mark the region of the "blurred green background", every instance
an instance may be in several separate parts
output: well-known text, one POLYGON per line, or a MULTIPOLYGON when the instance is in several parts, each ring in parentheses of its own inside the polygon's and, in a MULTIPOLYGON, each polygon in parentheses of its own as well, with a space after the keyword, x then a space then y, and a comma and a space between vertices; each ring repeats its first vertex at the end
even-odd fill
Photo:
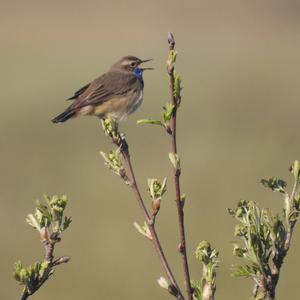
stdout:
MULTIPOLYGON (((259 182, 260 178, 275 175, 289 179, 288 168, 293 159, 300 159, 299 120, 300 96, 300 2, 295 0, 210 1, 206 0, 188 1, 112 1, 5 1, 1 0, 0 20, 1 52, 0 80, 1 84, 0 137, 1 156, 0 221, 1 300, 18 299, 21 291, 12 278, 13 262, 20 259, 27 265, 43 257, 37 233, 24 223, 25 215, 33 210, 35 201, 44 194, 67 194, 70 200, 68 210, 74 222, 56 249, 56 255, 72 255, 72 262, 57 269, 55 276, 31 299, 168 299, 167 293, 158 287, 156 280, 164 273, 150 244, 136 233, 132 225, 134 221, 142 222, 141 215, 130 190, 115 176, 104 167, 99 151, 108 151, 111 147, 109 140, 105 137, 96 118, 81 118, 62 125, 54 125, 49 121, 66 107, 65 99, 71 96, 73 92, 108 69, 110 65, 124 55, 131 54, 143 58, 152 58, 155 71, 145 74, 145 92, 144 103, 140 110, 120 127, 126 132, 141 190, 146 192, 146 177, 170 178, 170 165, 168 159, 169 144, 166 134, 156 126, 136 126, 136 120, 146 117, 157 117, 168 97, 168 83, 164 65, 167 54, 166 33, 171 30, 175 35, 179 54, 177 68, 182 76, 184 88, 178 128, 179 149, 183 164, 182 189, 187 195, 186 209, 186 228, 191 271, 194 279, 199 277, 201 269, 193 257, 193 251, 200 240, 207 239, 220 250, 221 266, 218 271, 217 299, 249 299, 252 286, 251 280, 235 279, 230 276, 230 266, 238 261, 232 257, 233 223, 225 208, 234 206, 241 197, 257 201, 262 205, 276 209, 281 207, 281 197, 264 189, 259 182)), ((181 263, 176 249, 178 241, 173 190, 170 185, 169 193, 164 199, 157 226, 164 247, 177 277, 182 282, 181 263)), ((297 298, 298 288, 300 237, 297 228, 291 250, 283 268, 278 289, 278 299, 297 298)))

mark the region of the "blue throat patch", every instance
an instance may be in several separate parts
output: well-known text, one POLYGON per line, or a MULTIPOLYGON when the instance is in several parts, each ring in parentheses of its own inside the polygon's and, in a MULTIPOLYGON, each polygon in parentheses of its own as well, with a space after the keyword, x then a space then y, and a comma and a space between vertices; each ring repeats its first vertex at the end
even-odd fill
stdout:
POLYGON ((142 86, 143 87, 144 87, 143 74, 143 70, 137 67, 133 70, 133 73, 139 80, 142 86))

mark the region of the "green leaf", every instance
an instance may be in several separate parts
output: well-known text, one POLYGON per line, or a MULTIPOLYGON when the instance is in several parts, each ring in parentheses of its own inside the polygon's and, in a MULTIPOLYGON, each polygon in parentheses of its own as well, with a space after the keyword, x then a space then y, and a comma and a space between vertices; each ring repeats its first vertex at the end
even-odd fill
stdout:
POLYGON ((248 233, 247 227, 243 225, 237 225, 235 226, 234 235, 240 237, 246 237, 247 235, 247 231, 248 233))
POLYGON ((244 265, 246 266, 236 266, 234 272, 231 274, 235 277, 247 277, 245 278, 251 277, 255 275, 257 275, 253 273, 253 271, 249 265, 244 265))
POLYGON ((137 123, 138 124, 145 124, 158 125, 163 126, 162 122, 158 120, 148 119, 140 119, 142 120, 138 120, 137 123))
POLYGON ((146 237, 150 240, 152 240, 152 236, 148 226, 146 222, 144 222, 143 226, 140 226, 138 223, 134 222, 133 224, 135 228, 136 228, 139 233, 146 237))
POLYGON ((286 230, 283 224, 282 220, 279 219, 279 215, 278 217, 277 215, 273 222, 272 231, 274 235, 274 239, 276 243, 276 244, 281 245, 283 242, 286 236, 286 230))
POLYGON ((71 217, 66 217, 65 215, 64 221, 62 225, 61 231, 63 231, 67 229, 71 223, 72 221, 71 217))
POLYGON ((211 245, 208 241, 201 241, 197 247, 195 253, 196 258, 201 261, 206 265, 216 265, 218 257, 218 251, 214 248, 211 245))
POLYGON ((175 106, 174 105, 170 103, 166 103, 166 104, 163 108, 162 116, 164 124, 167 125, 168 125, 172 117, 175 106))
POLYGON ((44 276, 44 275, 46 271, 47 273, 48 269, 50 263, 48 261, 44 261, 38 265, 38 269, 37 271, 40 279, 41 278, 44 276))
MULTIPOLYGON (((177 73, 175 69, 174 71, 174 87, 173 94, 176 99, 180 101, 181 95, 181 79, 179 75, 177 73)), ((179 102, 178 104, 180 104, 179 102)))
MULTIPOLYGON (((52 221, 53 221, 53 217, 50 211, 49 212, 49 207, 40 203, 38 200, 36 203, 36 209, 35 216, 39 223, 41 228, 45 227, 49 227, 52 221)), ((50 200, 48 202, 49 197, 44 195, 45 200, 46 198, 46 202, 49 206, 50 200)))
POLYGON ((35 218, 33 214, 28 214, 27 219, 26 217, 26 222, 35 229, 37 229, 39 231, 41 228, 39 223, 36 218, 35 218))
POLYGON ((149 178, 148 180, 148 184, 150 195, 153 200, 160 200, 166 191, 167 187, 166 186, 167 178, 164 178, 163 182, 161 183, 158 179, 154 178, 149 178))
POLYGON ((157 281, 158 281, 159 286, 163 288, 163 289, 167 289, 168 290, 170 284, 169 283, 164 277, 160 277, 157 281))
POLYGON ((101 120, 103 129, 105 134, 110 137, 115 138, 117 137, 119 133, 118 128, 118 122, 111 118, 105 118, 107 119, 102 120, 104 119, 101 120))
POLYGON ((246 253, 249 251, 245 248, 242 248, 235 244, 234 245, 233 254, 238 257, 243 257, 245 256, 245 252, 246 253))
POLYGON ((298 211, 300 211, 300 195, 299 191, 297 192, 296 193, 294 198, 295 202, 295 209, 298 211))
POLYGON ((276 178, 277 177, 271 177, 273 178, 266 179, 262 179, 261 182, 262 183, 264 187, 269 188, 273 191, 278 192, 285 193, 285 189, 287 185, 287 184, 284 180, 276 178))
POLYGON ((201 287, 201 284, 197 282, 192 280, 191 283, 191 285, 193 289, 193 300, 200 300, 204 299, 202 297, 201 287))
POLYGON ((120 176, 121 176, 122 172, 125 171, 120 157, 120 150, 119 148, 115 150, 112 150, 108 153, 100 152, 100 153, 104 159, 105 163, 106 166, 115 173, 120 176))
POLYGON ((249 202, 245 200, 240 200, 237 205, 237 208, 233 210, 234 209, 228 208, 228 213, 232 216, 239 220, 245 216, 249 210, 249 202))
POLYGON ((299 180, 300 164, 298 160, 295 160, 293 164, 290 168, 290 170, 293 174, 294 175, 294 179, 297 181, 299 180))
POLYGON ((17 261, 16 263, 15 261, 14 268, 14 272, 13 274, 16 281, 21 282, 22 282, 21 277, 21 272, 23 268, 21 261, 17 261))
POLYGON ((169 154, 169 158, 175 170, 179 171, 181 170, 180 161, 179 155, 171 152, 169 154))
POLYGON ((55 232, 62 232, 61 224, 63 223, 63 217, 64 211, 67 205, 68 200, 66 196, 65 195, 61 196, 55 195, 51 197, 45 196, 46 201, 48 202, 49 210, 48 209, 43 211, 43 215, 45 219, 49 219, 52 224, 53 230, 55 232))
POLYGON ((174 65, 176 61, 177 53, 177 51, 173 50, 172 49, 169 53, 169 55, 167 61, 167 69, 170 70, 174 65))

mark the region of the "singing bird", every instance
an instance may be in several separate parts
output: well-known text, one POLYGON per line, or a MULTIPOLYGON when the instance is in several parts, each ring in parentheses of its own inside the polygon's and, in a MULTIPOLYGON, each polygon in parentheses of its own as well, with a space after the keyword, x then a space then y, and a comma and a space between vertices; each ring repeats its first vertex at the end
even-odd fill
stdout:
POLYGON ((130 114, 134 112, 141 105, 143 98, 143 90, 144 86, 143 75, 143 70, 151 70, 154 68, 144 68, 140 67, 141 64, 149 61, 152 59, 142 60, 134 56, 126 56, 111 66, 108 72, 105 73, 90 83, 84 86, 80 89, 70 98, 67 100, 73 100, 73 103, 62 113, 52 120, 53 123, 57 123, 64 122, 72 118, 84 115, 93 115, 99 117, 100 119, 111 118, 118 122, 124 119, 130 114))

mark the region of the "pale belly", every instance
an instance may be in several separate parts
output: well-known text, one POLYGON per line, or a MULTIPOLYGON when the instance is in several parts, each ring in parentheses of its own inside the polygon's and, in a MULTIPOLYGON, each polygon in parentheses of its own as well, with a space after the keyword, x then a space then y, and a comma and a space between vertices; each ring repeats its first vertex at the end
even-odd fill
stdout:
POLYGON ((98 106, 93 107, 93 111, 90 114, 96 115, 100 118, 105 118, 109 117, 119 121, 126 119, 127 117, 138 109, 141 104, 143 100, 143 90, 139 94, 135 93, 131 95, 123 96, 119 96, 111 99, 103 103, 98 106))

